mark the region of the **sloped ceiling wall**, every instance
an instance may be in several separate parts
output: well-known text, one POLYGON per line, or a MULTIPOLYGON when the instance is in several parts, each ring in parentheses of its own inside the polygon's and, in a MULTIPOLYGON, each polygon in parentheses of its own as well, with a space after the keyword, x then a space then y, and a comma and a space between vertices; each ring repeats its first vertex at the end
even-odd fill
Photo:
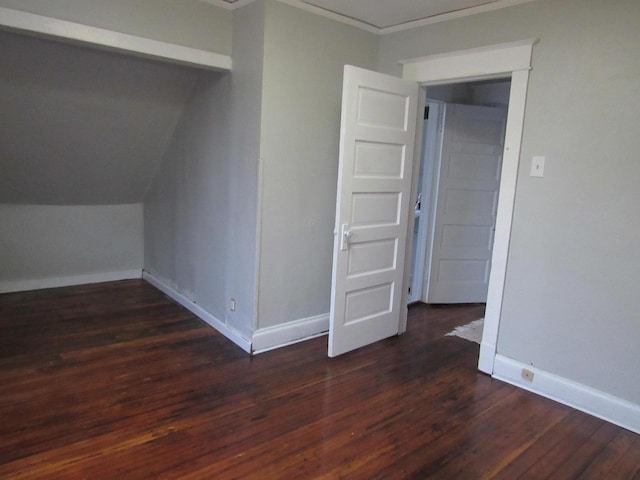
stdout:
POLYGON ((22 204, 86 205, 140 203, 158 163, 161 159, 189 95, 200 73, 192 69, 0 31, 0 203, 22 204))

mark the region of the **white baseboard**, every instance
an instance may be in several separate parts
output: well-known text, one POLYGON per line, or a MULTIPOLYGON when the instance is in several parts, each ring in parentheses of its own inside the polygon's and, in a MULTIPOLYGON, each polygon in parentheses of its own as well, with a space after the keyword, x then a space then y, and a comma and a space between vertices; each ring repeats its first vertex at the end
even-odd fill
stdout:
POLYGON ((567 379, 498 354, 495 358, 493 377, 572 407, 627 429, 636 433, 640 433, 640 405, 625 400, 576 382, 567 379), (521 374, 523 367, 534 373, 532 382, 522 378, 521 374))
POLYGON ((329 327, 329 313, 301 319, 274 326, 256 330, 253 336, 253 353, 262 353, 277 348, 296 343, 323 335, 327 334, 329 327))
POLYGON ((232 329, 225 323, 214 316, 176 290, 155 277, 147 271, 142 271, 142 278, 171 298, 179 304, 197 316, 249 354, 251 351, 251 342, 242 336, 236 331, 232 329))
POLYGON ((6 293, 26 291, 70 286, 95 283, 141 278, 142 274, 142 269, 129 270, 89 274, 85 274, 70 276, 51 278, 31 279, 27 280, 7 281, 0 282, 0 293, 6 293))

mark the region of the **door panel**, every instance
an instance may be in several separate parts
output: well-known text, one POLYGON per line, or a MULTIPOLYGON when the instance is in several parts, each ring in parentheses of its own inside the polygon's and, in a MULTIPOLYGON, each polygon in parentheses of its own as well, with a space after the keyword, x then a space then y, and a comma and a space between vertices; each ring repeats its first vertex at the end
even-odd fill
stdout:
POLYGON ((404 168, 403 162, 404 158, 404 150, 403 146, 368 142, 357 141, 354 163, 354 178, 361 178, 400 179, 404 168))
POLYGON ((499 186, 506 117, 506 111, 498 108, 449 104, 446 108, 432 259, 431 264, 428 299, 430 303, 469 303, 486 301, 499 186))
POLYGON ((399 326, 406 239, 407 232, 417 106, 418 85, 400 79, 346 65, 344 74, 339 166, 329 339, 329 356, 335 356, 396 334, 399 326))

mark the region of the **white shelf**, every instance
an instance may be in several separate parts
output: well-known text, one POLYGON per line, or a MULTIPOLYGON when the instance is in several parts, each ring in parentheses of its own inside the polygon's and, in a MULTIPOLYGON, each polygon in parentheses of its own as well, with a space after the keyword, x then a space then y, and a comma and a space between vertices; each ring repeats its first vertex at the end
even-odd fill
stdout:
POLYGON ((27 32, 41 36, 117 52, 210 70, 225 71, 230 71, 232 67, 232 61, 230 56, 184 46, 113 31, 12 9, 0 7, 0 28, 21 32, 27 32))

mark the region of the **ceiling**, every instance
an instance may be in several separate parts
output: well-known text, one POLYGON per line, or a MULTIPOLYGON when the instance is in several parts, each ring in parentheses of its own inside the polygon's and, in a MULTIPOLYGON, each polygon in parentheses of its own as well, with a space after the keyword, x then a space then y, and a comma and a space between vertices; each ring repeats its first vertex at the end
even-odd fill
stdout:
MULTIPOLYGON (((322 15, 351 24, 372 32, 382 34, 446 20, 528 2, 534 0, 279 0, 285 3, 322 15)), ((216 5, 231 9, 239 8, 255 0, 200 0, 216 5)))
POLYGON ((362 22, 380 29, 391 27, 410 22, 466 9, 480 5, 497 2, 497 0, 397 0, 390 1, 354 0, 347 1, 340 0, 302 0, 303 2, 362 22))

